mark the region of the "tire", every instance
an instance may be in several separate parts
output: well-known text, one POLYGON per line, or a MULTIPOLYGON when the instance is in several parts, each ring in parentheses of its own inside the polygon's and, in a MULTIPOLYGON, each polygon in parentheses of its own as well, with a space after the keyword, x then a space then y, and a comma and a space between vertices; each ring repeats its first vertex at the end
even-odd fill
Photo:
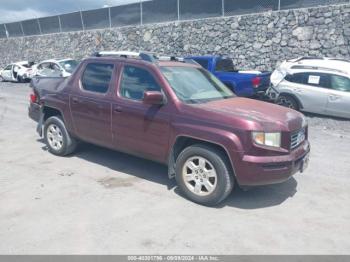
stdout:
POLYGON ((277 100, 276 104, 293 109, 299 111, 300 109, 299 105, 296 99, 288 95, 280 95, 277 100))
POLYGON ((18 76, 17 79, 18 82, 20 83, 24 83, 25 82, 22 76, 18 76))
POLYGON ((176 173, 175 177, 179 188, 186 198, 196 203, 207 206, 215 206, 224 200, 231 192, 234 185, 234 181, 229 162, 225 154, 218 150, 214 147, 205 145, 198 144, 186 148, 181 152, 176 161, 176 173), (208 187, 208 181, 212 187, 208 187), (191 166, 192 170, 187 166, 191 166), (214 179, 214 172, 216 176, 214 179))
POLYGON ((48 118, 45 122, 44 127, 44 138, 50 153, 60 156, 64 156, 72 153, 76 149, 77 143, 76 139, 70 136, 65 126, 63 119, 59 116, 53 116, 48 118))

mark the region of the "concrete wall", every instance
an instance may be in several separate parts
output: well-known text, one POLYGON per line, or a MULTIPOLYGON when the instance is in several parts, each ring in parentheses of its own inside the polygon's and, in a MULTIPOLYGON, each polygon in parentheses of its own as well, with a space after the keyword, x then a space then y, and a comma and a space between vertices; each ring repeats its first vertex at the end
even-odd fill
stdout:
POLYGON ((117 28, 91 31, 66 33, 38 36, 13 38, 0 40, 0 66, 19 60, 31 60, 38 61, 51 58, 60 58, 69 57, 81 59, 97 50, 144 50, 176 55, 199 54, 224 54, 233 57, 238 67, 246 69, 273 69, 277 62, 285 59, 308 55, 313 56, 323 55, 350 58, 350 5, 336 5, 318 8, 302 9, 222 18, 215 18, 193 21, 175 22, 134 27, 117 28))

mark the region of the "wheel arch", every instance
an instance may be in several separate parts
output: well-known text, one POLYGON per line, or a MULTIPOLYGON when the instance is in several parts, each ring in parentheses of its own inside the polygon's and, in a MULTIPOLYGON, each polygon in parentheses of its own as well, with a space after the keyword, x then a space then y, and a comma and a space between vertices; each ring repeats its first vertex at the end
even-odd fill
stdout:
POLYGON ((63 119, 63 116, 62 112, 58 109, 54 107, 48 106, 44 106, 42 110, 43 110, 44 118, 43 120, 46 121, 49 117, 56 116, 61 116, 63 119))
POLYGON ((282 92, 278 95, 280 96, 282 95, 291 97, 292 98, 298 103, 299 109, 303 109, 304 108, 303 105, 298 97, 294 94, 286 92, 282 92))
POLYGON ((175 141, 171 149, 168 159, 168 174, 169 178, 174 178, 175 176, 175 167, 176 161, 181 152, 186 148, 193 145, 198 144, 206 145, 212 147, 216 148, 218 150, 225 156, 225 160, 229 163, 229 167, 235 176, 235 174, 236 174, 234 169, 233 162, 228 151, 227 150, 223 145, 216 142, 204 140, 205 139, 190 137, 192 136, 183 135, 179 135, 181 136, 176 137, 175 141))

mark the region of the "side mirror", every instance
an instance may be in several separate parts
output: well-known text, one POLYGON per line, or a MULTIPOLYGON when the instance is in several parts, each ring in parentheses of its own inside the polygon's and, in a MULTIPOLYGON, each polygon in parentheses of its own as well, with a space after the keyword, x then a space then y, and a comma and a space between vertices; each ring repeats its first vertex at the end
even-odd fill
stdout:
POLYGON ((161 92, 157 91, 145 91, 144 94, 143 102, 146 104, 155 105, 160 105, 164 104, 165 98, 164 100, 164 96, 161 92))

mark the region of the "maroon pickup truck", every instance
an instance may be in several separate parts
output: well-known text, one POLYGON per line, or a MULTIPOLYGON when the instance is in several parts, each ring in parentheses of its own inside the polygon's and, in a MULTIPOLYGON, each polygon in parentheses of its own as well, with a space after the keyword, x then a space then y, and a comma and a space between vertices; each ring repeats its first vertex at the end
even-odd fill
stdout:
POLYGON ((229 195, 235 183, 243 187, 249 187, 283 182, 297 172, 303 172, 307 165, 310 148, 308 140, 308 128, 304 116, 296 111, 268 103, 237 97, 222 83, 210 73, 198 65, 184 62, 148 59, 146 55, 138 58, 112 56, 94 57, 83 60, 70 78, 39 78, 32 81, 33 92, 30 97, 29 116, 38 122, 38 131, 44 138, 50 152, 56 155, 63 156, 71 153, 75 150, 78 141, 84 141, 145 158, 168 165, 168 174, 170 178, 175 177, 179 188, 187 198, 195 202, 210 206, 216 205, 229 195))

